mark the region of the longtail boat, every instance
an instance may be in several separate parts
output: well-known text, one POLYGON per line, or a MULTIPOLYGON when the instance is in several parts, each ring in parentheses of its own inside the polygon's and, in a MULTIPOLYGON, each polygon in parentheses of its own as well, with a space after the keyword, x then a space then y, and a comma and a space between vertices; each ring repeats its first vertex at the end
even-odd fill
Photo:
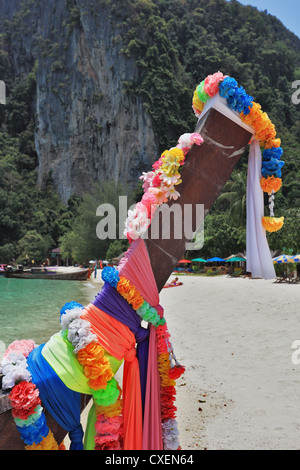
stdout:
MULTIPOLYGON (((201 146, 193 145, 186 156, 186 160, 181 172, 182 182, 178 187, 180 198, 175 202, 183 207, 187 204, 191 204, 194 216, 197 204, 204 204, 204 216, 208 213, 245 149, 252 136, 251 131, 240 125, 237 121, 226 116, 218 110, 212 107, 199 120, 195 131, 200 133, 205 141, 201 146)), ((182 257, 186 249, 186 243, 192 240, 184 236, 180 239, 175 238, 171 227, 170 239, 152 239, 151 235, 144 240, 147 249, 158 291, 160 292, 179 261, 182 257)), ((7 396, 7 392, 0 391, 0 449, 24 450, 24 444, 20 437, 12 417, 10 406, 7 396)), ((57 442, 62 442, 67 433, 47 412, 47 419, 57 442)), ((82 411, 90 398, 82 394, 82 411)), ((152 224, 159 223, 154 217, 152 224)), ((174 201, 166 203, 171 207, 174 201)), ((130 250, 127 262, 130 263, 130 250)))

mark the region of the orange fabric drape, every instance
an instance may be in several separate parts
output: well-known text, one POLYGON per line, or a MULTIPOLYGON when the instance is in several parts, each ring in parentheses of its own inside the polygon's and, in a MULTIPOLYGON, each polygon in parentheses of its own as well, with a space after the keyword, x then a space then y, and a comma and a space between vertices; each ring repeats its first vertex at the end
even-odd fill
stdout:
POLYGON ((142 450, 142 432, 143 428, 142 405, 140 382, 140 377, 138 360, 136 356, 136 342, 135 337, 128 327, 104 312, 92 304, 88 304, 82 316, 80 317, 90 322, 92 331, 97 337, 100 344, 111 355, 119 360, 124 358, 123 387, 123 394, 124 434, 124 450, 142 450))
MULTIPOLYGON (((143 430, 143 450, 163 450, 161 419, 160 386, 160 381, 157 360, 157 352, 155 327, 151 324, 150 331, 150 335, 148 365, 143 430)), ((148 253, 145 243, 143 239, 138 239, 132 243, 127 253, 121 261, 118 267, 119 275, 124 276, 131 281, 149 304, 157 309, 158 313, 162 313, 163 309, 159 304, 159 294, 148 253)))

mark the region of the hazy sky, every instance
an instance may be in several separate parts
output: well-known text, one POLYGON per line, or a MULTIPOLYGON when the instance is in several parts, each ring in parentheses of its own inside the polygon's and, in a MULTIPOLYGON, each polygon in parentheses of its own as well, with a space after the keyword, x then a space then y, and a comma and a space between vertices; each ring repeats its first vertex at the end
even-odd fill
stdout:
POLYGON ((249 5, 256 7, 261 11, 267 10, 270 14, 277 17, 286 27, 288 29, 300 37, 300 0, 238 0, 240 4, 249 5))

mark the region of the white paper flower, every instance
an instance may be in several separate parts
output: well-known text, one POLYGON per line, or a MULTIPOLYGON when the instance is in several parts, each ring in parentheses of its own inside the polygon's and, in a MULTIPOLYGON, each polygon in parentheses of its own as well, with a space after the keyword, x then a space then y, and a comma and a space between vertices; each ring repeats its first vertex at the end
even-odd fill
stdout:
POLYGON ((80 318, 83 312, 83 309, 79 307, 75 307, 75 308, 68 310, 62 315, 60 320, 63 331, 69 328, 69 324, 75 319, 80 318))
POLYGON ((80 318, 76 318, 69 324, 68 333, 68 339, 74 347, 74 353, 78 353, 78 351, 86 346, 93 341, 97 341, 97 337, 91 331, 91 326, 89 322, 80 318))
POLYGON ((168 419, 162 423, 162 431, 164 447, 164 450, 178 450, 179 444, 179 433, 176 420, 172 419, 168 419))
POLYGON ((141 237, 146 231, 150 223, 150 219, 148 218, 147 211, 146 207, 141 205, 137 206, 132 210, 128 210, 128 216, 125 223, 125 228, 124 233, 126 236, 128 232, 131 239, 135 240, 141 237))
POLYGON ((13 387, 17 383, 24 380, 29 382, 31 379, 31 375, 27 367, 27 361, 24 355, 20 353, 15 353, 11 352, 8 356, 4 358, 1 364, 1 371, 3 374, 2 382, 2 386, 3 390, 9 389, 13 387))

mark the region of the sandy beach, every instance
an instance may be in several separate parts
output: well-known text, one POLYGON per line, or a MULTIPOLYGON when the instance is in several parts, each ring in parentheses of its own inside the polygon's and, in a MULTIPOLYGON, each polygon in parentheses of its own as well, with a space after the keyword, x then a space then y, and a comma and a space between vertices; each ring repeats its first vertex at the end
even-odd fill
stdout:
POLYGON ((177 359, 186 367, 186 372, 177 382, 177 418, 180 431, 182 449, 206 449, 210 450, 227 449, 264 449, 269 450, 300 449, 300 365, 292 363, 293 342, 300 339, 300 285, 280 284, 260 279, 196 276, 181 276, 183 286, 162 290, 161 299, 177 359))

